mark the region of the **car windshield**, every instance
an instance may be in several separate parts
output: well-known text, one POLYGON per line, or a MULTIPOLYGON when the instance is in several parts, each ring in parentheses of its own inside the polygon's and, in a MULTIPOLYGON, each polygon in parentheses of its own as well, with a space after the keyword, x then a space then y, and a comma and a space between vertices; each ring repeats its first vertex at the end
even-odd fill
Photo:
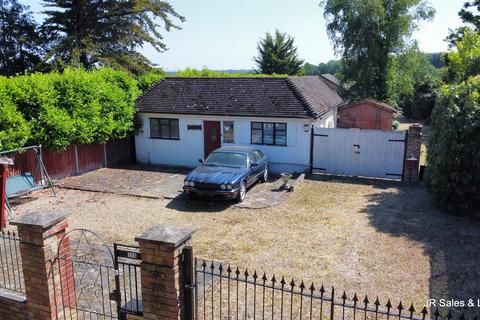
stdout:
POLYGON ((223 152, 212 152, 205 161, 205 165, 212 166, 221 166, 241 168, 247 168, 247 155, 239 153, 223 152))

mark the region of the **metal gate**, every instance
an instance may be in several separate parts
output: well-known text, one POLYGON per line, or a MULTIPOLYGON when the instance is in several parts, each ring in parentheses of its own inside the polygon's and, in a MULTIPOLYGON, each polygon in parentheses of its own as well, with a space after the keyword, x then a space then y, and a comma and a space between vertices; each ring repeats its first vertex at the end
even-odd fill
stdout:
POLYGON ((66 319, 126 319, 127 314, 142 315, 143 309, 140 296, 140 265, 141 257, 138 247, 118 244, 114 244, 114 251, 97 235, 93 232, 85 229, 76 229, 70 231, 62 237, 58 245, 57 255, 51 266, 51 284, 55 292, 54 296, 55 300, 57 318, 66 319))
POLYGON ((359 176, 392 179, 401 180, 403 176, 403 167, 405 152, 406 136, 406 132, 402 131, 386 131, 354 129, 343 129, 337 128, 335 129, 312 127, 311 150, 312 173, 323 173, 350 176, 359 176))

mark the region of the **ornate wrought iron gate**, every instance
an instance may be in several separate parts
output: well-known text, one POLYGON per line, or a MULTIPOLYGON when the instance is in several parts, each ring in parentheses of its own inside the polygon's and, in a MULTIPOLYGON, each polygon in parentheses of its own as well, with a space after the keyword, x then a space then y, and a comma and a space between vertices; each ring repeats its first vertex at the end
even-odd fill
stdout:
POLYGON ((60 241, 58 246, 57 255, 52 264, 52 275, 51 279, 55 293, 55 301, 58 317, 64 319, 72 318, 81 319, 126 319, 126 313, 142 315, 142 308, 140 296, 140 255, 138 247, 114 244, 114 251, 94 232, 84 229, 76 229, 67 233, 60 241))

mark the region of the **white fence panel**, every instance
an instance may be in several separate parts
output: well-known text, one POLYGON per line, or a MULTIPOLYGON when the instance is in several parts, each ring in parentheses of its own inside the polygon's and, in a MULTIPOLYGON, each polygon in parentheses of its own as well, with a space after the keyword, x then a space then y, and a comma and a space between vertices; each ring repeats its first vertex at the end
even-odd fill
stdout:
POLYGON ((371 130, 349 129, 339 129, 319 128, 315 127, 313 132, 312 163, 313 171, 339 175, 372 177, 394 179, 401 179, 403 170, 403 163, 405 143, 405 132, 371 130))

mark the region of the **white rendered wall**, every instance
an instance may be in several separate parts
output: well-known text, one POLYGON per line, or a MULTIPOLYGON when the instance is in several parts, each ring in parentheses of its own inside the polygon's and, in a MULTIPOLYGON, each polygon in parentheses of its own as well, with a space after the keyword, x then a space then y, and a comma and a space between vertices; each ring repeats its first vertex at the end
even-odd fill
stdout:
POLYGON ((143 128, 135 138, 137 162, 151 164, 162 164, 194 167, 198 165, 198 159, 203 158, 204 154, 203 120, 220 121, 234 121, 234 143, 222 143, 222 145, 235 145, 254 146, 269 156, 271 172, 302 172, 309 169, 310 155, 310 127, 312 123, 309 119, 256 118, 207 116, 142 113, 143 128), (251 121, 268 122, 280 122, 287 123, 287 146, 273 146, 250 144, 251 136, 251 121), (157 118, 172 118, 179 119, 180 140, 150 139, 150 117, 157 118), (201 125, 203 130, 188 130, 186 125, 201 125))

